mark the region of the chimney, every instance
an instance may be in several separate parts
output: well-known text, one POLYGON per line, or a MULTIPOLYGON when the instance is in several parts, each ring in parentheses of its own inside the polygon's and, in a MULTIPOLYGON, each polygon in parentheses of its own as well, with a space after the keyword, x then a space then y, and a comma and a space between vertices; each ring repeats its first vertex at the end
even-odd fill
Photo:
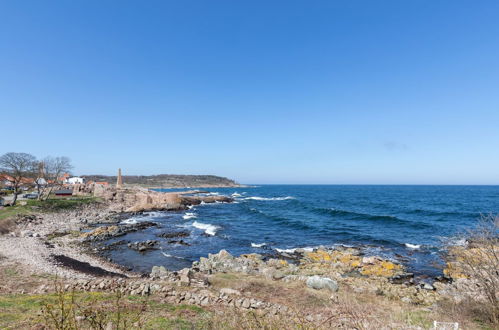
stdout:
POLYGON ((120 169, 119 167, 118 172, 116 187, 118 188, 122 188, 123 184, 121 171, 121 167, 120 169))

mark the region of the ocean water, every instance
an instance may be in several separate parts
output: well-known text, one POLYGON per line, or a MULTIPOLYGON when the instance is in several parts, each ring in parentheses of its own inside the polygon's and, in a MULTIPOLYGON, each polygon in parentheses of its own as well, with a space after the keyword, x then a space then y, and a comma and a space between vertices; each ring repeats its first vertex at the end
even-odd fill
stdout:
POLYGON ((224 249, 235 255, 250 253, 272 254, 278 251, 307 247, 344 245, 361 247, 366 255, 380 255, 400 262, 417 275, 438 276, 441 272, 443 247, 450 242, 459 244, 455 236, 475 225, 482 214, 499 213, 499 186, 406 186, 356 185, 263 185, 254 187, 209 189, 210 193, 232 196, 236 202, 198 205, 184 212, 152 212, 125 220, 129 222, 144 221, 155 221, 158 226, 117 238, 109 242, 155 239, 160 242, 160 249, 141 253, 128 249, 124 243, 105 253, 115 261, 136 271, 149 272, 154 265, 162 265, 171 270, 176 270, 190 266, 193 261, 224 249), (191 236, 177 239, 165 239, 157 237, 161 232, 187 231, 191 236), (183 239, 190 246, 167 241, 183 239))

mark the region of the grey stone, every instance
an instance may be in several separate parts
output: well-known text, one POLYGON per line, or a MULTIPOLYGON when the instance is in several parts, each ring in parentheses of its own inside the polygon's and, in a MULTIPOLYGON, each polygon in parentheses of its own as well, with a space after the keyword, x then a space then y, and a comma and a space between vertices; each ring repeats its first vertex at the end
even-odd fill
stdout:
POLYGON ((241 292, 237 290, 230 288, 224 288, 220 289, 220 292, 227 295, 239 295, 237 296, 241 295, 241 292))
POLYGON ((334 292, 338 291, 338 286, 337 282, 329 278, 325 277, 321 277, 316 275, 317 276, 312 276, 307 279, 306 284, 309 288, 317 289, 317 290, 326 288, 334 292))

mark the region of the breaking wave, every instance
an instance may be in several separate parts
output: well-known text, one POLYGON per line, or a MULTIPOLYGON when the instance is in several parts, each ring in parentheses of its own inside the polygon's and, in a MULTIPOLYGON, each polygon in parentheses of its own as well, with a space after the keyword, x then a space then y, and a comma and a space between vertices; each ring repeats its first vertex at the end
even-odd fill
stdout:
POLYGON ((421 247, 421 245, 415 244, 405 243, 404 245, 408 248, 413 250, 420 249, 421 247))
POLYGON ((254 196, 250 197, 247 197, 243 199, 248 200, 266 201, 278 201, 295 199, 296 198, 291 196, 281 197, 263 197, 254 196))
POLYGON ((259 248, 263 247, 267 245, 266 243, 251 243, 251 247, 255 248, 259 248))
POLYGON ((203 230, 207 235, 214 236, 220 227, 211 224, 207 224, 195 221, 192 225, 194 227, 203 230))
POLYGON ((181 217, 185 220, 187 220, 192 219, 197 217, 197 215, 195 213, 191 212, 187 212, 181 217))

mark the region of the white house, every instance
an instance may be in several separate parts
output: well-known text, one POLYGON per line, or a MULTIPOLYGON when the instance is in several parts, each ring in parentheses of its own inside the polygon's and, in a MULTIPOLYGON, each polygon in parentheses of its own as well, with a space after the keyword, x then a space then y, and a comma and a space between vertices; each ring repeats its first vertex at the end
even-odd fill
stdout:
POLYGON ((43 186, 47 185, 47 181, 43 178, 37 178, 35 181, 36 184, 42 186, 43 186))
POLYGON ((80 177, 71 177, 64 180, 65 185, 66 184, 83 184, 85 183, 85 179, 80 177))

